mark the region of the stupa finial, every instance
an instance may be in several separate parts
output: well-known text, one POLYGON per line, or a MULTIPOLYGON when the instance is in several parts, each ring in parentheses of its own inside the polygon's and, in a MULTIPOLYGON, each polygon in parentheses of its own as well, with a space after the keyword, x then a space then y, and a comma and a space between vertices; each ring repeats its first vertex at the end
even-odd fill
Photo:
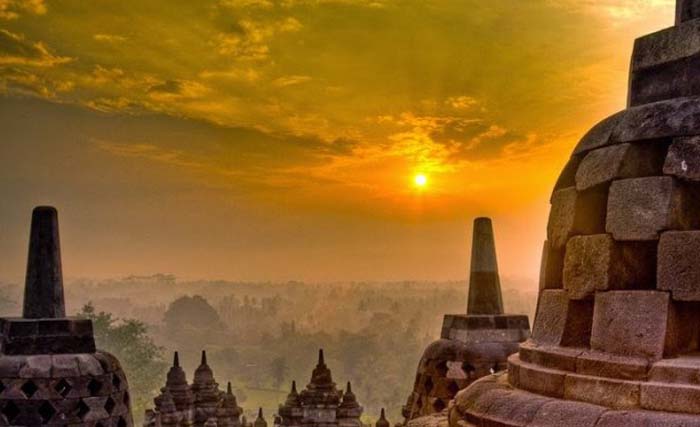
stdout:
POLYGON ((496 255, 492 223, 490 218, 481 217, 474 220, 470 275, 468 305, 467 314, 475 314, 494 315, 503 314, 503 307, 496 255))
POLYGON ((65 318, 65 309, 63 285, 57 212, 55 208, 41 205, 33 210, 26 277, 23 313, 23 318, 65 318))

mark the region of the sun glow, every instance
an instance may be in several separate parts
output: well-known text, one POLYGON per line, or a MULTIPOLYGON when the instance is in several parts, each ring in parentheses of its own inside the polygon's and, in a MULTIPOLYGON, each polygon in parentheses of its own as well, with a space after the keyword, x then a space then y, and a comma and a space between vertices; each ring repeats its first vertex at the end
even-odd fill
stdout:
POLYGON ((415 186, 420 187, 424 187, 426 186, 428 181, 426 175, 422 174, 418 174, 414 176, 414 182, 415 186))

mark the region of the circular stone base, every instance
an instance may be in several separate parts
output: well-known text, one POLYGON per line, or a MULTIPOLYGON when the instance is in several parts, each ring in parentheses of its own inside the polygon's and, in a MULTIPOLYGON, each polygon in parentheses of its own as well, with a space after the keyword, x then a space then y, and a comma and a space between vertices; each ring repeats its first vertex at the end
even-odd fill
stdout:
POLYGON ((504 427, 566 426, 587 427, 628 427, 632 426, 657 427, 700 427, 700 416, 674 413, 639 410, 613 410, 606 407, 580 402, 548 397, 517 389, 508 383, 508 374, 504 372, 489 376, 477 381, 457 394, 449 409, 449 427, 479 427, 483 426, 504 427))

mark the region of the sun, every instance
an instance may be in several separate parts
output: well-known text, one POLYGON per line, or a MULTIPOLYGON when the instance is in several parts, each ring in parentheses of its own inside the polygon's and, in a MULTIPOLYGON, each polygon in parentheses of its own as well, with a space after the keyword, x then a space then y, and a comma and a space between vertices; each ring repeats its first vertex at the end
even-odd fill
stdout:
POLYGON ((418 187, 425 187, 427 184, 428 180, 425 174, 418 174, 414 176, 414 184, 418 187))

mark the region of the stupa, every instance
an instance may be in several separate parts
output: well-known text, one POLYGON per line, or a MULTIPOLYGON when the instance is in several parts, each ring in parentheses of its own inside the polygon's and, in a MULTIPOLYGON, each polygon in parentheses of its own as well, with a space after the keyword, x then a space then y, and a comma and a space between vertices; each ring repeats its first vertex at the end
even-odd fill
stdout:
POLYGON ((186 375, 180 364, 178 351, 174 353, 173 363, 167 374, 165 386, 161 390, 161 394, 154 399, 155 408, 146 410, 144 420, 143 427, 204 427, 212 424, 218 427, 239 427, 247 425, 241 419, 242 410, 238 405, 230 381, 226 391, 220 391, 212 370, 207 361, 206 351, 202 351, 200 364, 195 372, 193 382, 191 386, 187 381, 186 375))
POLYGON ((687 427, 700 426, 700 261, 700 118, 700 0, 678 0, 676 26, 636 40, 631 65, 628 108, 598 123, 579 142, 554 188, 543 259, 538 307, 531 340, 521 345, 518 353, 509 358, 507 373, 488 376, 457 394, 449 413, 449 426, 642 426, 687 427))
POLYGON ((344 393, 338 390, 332 378, 332 373, 325 363, 323 349, 319 350, 318 362, 312 373, 311 380, 307 386, 301 393, 297 393, 296 382, 292 382, 292 388, 284 404, 280 405, 275 424, 276 427, 363 427, 360 420, 363 410, 352 390, 350 382, 348 382, 344 393))
POLYGON ((13 426, 101 426, 128 427, 133 426, 127 380, 118 360, 107 352, 96 350, 91 320, 65 316, 65 309, 57 210, 51 207, 38 207, 33 210, 24 300, 23 318, 0 318, 0 425, 13 426))
POLYGON ((440 339, 427 346, 419 363, 413 391, 403 409, 405 421, 444 411, 457 392, 477 379, 506 368, 507 357, 518 351, 518 345, 530 336, 529 322, 526 315, 512 315, 504 314, 492 222, 489 218, 477 218, 474 222, 467 314, 445 315, 440 339))

